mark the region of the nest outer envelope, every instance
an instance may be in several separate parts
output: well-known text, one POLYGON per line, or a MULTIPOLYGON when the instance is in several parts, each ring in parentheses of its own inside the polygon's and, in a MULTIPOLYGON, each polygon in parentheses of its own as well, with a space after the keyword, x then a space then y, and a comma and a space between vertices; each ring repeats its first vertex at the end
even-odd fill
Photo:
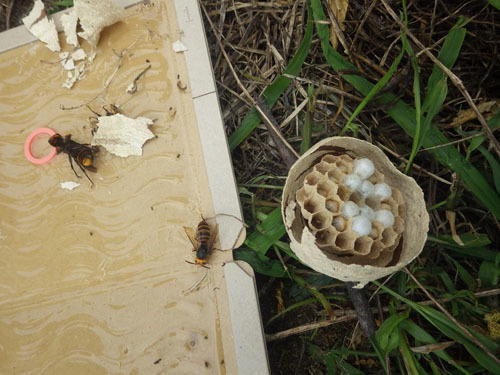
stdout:
POLYGON ((74 9, 83 31, 78 32, 78 36, 88 41, 93 48, 97 45, 102 29, 119 21, 124 17, 125 12, 124 8, 116 4, 111 0, 102 0, 98 1, 92 0, 74 0, 74 9))
POLYGON ((282 214, 286 229, 290 239, 290 247, 303 263, 317 271, 343 281, 357 282, 356 288, 361 288, 371 281, 392 274, 408 264, 420 254, 426 241, 429 223, 429 219, 422 190, 413 178, 407 176, 397 170, 384 153, 377 147, 368 142, 348 137, 332 137, 320 141, 299 158, 290 169, 285 185, 282 200, 282 214), (376 170, 383 174, 387 183, 399 189, 405 199, 404 228, 401 240, 402 244, 400 252, 389 266, 383 267, 367 265, 346 264, 336 260, 317 246, 315 237, 302 219, 300 211, 296 209, 296 191, 303 186, 304 178, 321 159, 326 154, 340 155, 346 154, 354 158, 369 158, 374 163, 376 170))
POLYGON ((43 2, 40 0, 36 0, 33 7, 28 15, 22 19, 24 24, 33 35, 41 41, 45 43, 50 50, 55 52, 60 51, 60 47, 57 30, 54 22, 52 19, 48 19, 43 2))

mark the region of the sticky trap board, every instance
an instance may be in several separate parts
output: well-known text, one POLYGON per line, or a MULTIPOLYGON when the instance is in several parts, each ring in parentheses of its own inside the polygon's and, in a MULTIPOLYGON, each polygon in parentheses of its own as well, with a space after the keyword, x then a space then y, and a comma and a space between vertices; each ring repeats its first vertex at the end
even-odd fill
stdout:
MULTIPOLYGON (((209 269, 186 263, 195 257, 183 227, 195 228, 203 215, 213 228, 218 225, 217 248, 228 249, 242 244, 245 232, 240 221, 241 213, 197 0, 162 1, 147 2, 116 1, 127 7, 125 20, 102 31, 94 62, 89 65, 85 78, 69 90, 61 86, 68 74, 60 67, 59 56, 34 39, 23 26, 0 34, 0 127, 2 134, 0 143, 0 373, 47 374, 265 374, 269 371, 252 271, 247 265, 233 262, 231 251, 212 251, 209 269), (95 186, 73 174, 66 155, 59 155, 47 165, 33 165, 24 158, 23 145, 27 135, 38 127, 49 127, 62 134, 71 133, 74 140, 84 143, 91 141, 91 111, 81 104, 89 102, 92 110, 103 113, 102 105, 117 104, 126 116, 155 119, 151 129, 157 137, 145 143, 142 157, 119 158, 101 149, 96 162, 95 186), (138 91, 133 95, 126 93, 127 87, 148 64, 152 67, 137 81, 138 91), (189 50, 175 54, 171 43, 180 39, 189 50), (71 191, 61 189, 60 182, 75 181, 82 185, 71 191)), ((45 137, 33 145, 34 154, 48 151, 45 137)), ((60 33, 59 38, 64 51, 71 50, 60 33)), ((83 47, 88 54, 91 48, 84 43, 83 47)))

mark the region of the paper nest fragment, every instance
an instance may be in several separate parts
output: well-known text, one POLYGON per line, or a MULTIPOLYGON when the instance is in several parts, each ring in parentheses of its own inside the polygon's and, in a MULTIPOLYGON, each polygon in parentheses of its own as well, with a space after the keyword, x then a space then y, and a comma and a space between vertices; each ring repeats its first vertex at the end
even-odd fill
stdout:
POLYGON ((60 185, 62 189, 71 190, 72 190, 75 188, 80 186, 80 183, 79 183, 72 181, 64 181, 66 182, 61 182, 60 185))
MULTIPOLYGON (((100 33, 104 27, 112 25, 124 17, 125 11, 123 7, 114 4, 112 0, 93 1, 85 0, 74 0, 74 8, 71 12, 61 16, 61 23, 66 36, 67 43, 79 47, 78 36, 88 41, 92 48, 92 52, 88 58, 85 52, 82 48, 76 48, 72 53, 64 52, 60 54, 62 67, 68 71, 68 77, 62 86, 69 89, 73 86, 75 82, 84 78, 85 67, 93 61, 95 56, 93 49, 99 41, 100 33), (77 30, 78 22, 84 31, 77 33, 77 30), (77 65, 74 61, 87 60, 77 65)), ((42 0, 35 0, 33 8, 28 16, 23 18, 23 22, 30 32, 36 37, 47 45, 47 47, 53 51, 60 51, 60 47, 57 30, 53 20, 48 18, 42 0)))
MULTIPOLYGON (((84 0, 74 0, 74 8, 71 12, 61 16, 61 23, 66 36, 67 43, 78 47, 78 36, 88 41, 93 48, 97 45, 102 29, 119 21, 125 15, 125 9, 121 6, 117 5, 111 0, 92 1, 84 0), (77 33, 77 28, 78 20, 83 31, 77 33)), ((34 5, 31 11, 27 16, 23 18, 23 22, 30 32, 41 41, 47 44, 47 47, 53 51, 60 51, 60 47, 57 30, 54 21, 48 18, 42 0, 35 0, 34 5)))
POLYGON ((24 24, 34 36, 46 44, 49 49, 55 52, 60 51, 60 47, 57 30, 53 20, 48 18, 42 0, 36 0, 30 13, 22 20, 24 24))
POLYGON ((119 21, 124 15, 125 11, 123 7, 117 5, 110 0, 93 1, 75 0, 74 3, 74 11, 79 21, 83 31, 78 33, 79 36, 88 41, 91 46, 95 47, 99 40, 101 30, 105 27, 113 24, 119 21))
POLYGON ((71 57, 73 60, 77 61, 85 59, 87 56, 85 52, 82 48, 77 48, 79 49, 76 49, 72 52, 71 57))
POLYGON ((69 89, 73 86, 75 82, 81 79, 85 76, 85 64, 86 63, 82 62, 80 63, 74 67, 74 70, 68 70, 68 77, 64 83, 63 82, 62 86, 69 89))
POLYGON ((188 49, 179 39, 172 44, 172 49, 173 47, 174 52, 178 53, 179 52, 183 52, 188 50, 188 49))
POLYGON ((102 116, 98 117, 98 130, 94 133, 94 137, 91 143, 93 145, 103 146, 108 151, 113 154, 121 157, 136 156, 141 156, 143 144, 148 140, 154 137, 154 134, 149 130, 148 125, 152 125, 153 121, 147 118, 141 117, 134 119, 125 116, 121 114, 116 114, 109 116, 102 116))
POLYGON ((69 13, 61 15, 61 21, 66 38, 67 43, 73 45, 77 48, 79 46, 78 37, 76 32, 78 20, 77 14, 74 10, 69 13))

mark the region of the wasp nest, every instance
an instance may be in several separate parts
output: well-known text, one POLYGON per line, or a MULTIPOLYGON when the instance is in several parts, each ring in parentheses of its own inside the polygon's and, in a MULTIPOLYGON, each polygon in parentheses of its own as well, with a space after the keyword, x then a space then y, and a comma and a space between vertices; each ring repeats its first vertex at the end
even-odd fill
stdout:
POLYGON ((381 150, 367 142, 347 137, 335 137, 324 140, 312 148, 295 163, 288 176, 283 195, 283 214, 292 249, 302 261, 318 271, 345 281, 358 281, 361 286, 372 280, 389 274, 403 267, 418 255, 425 242, 428 225, 428 218, 421 190, 412 178, 405 176, 396 169, 381 150))

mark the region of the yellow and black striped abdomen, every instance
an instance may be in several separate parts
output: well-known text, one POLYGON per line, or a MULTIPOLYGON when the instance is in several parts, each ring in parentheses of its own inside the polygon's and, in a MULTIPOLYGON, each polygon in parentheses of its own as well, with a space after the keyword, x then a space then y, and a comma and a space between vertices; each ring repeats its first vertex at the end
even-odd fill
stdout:
POLYGON ((200 244, 207 244, 210 238, 210 228, 206 221, 202 220, 198 225, 197 230, 197 239, 200 244))

